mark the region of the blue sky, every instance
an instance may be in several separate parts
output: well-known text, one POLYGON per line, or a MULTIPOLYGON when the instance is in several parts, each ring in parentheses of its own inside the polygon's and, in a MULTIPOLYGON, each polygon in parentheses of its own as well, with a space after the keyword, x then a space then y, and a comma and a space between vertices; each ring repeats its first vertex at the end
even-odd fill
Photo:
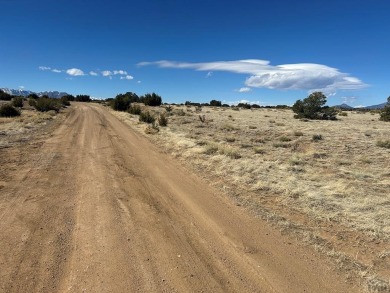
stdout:
POLYGON ((230 103, 244 100, 265 105, 290 104, 307 96, 310 91, 320 90, 327 94, 329 105, 345 102, 354 106, 384 103, 389 95, 390 41, 389 1, 381 0, 363 1, 359 0, 297 1, 278 0, 274 1, 212 1, 164 0, 124 1, 116 0, 108 1, 40 0, 33 1, 0 0, 0 87, 21 88, 36 91, 55 90, 104 98, 113 97, 117 94, 132 91, 140 95, 150 92, 156 92, 162 96, 164 102, 178 102, 191 101, 206 102, 215 99, 230 103))

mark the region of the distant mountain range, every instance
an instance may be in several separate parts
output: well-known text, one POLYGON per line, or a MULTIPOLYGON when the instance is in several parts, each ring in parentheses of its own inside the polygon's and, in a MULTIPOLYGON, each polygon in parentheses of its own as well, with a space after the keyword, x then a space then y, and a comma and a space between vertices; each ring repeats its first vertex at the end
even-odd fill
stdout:
POLYGON ((349 104, 342 103, 344 104, 333 106, 336 108, 348 110, 357 109, 362 109, 371 110, 382 109, 387 105, 386 101, 385 103, 363 107, 354 107, 347 105, 349 104))
POLYGON ((368 109, 372 110, 377 109, 383 109, 387 104, 388 103, 384 103, 376 105, 375 105, 364 107, 364 109, 368 109))
POLYGON ((1 90, 6 93, 17 96, 27 96, 31 94, 36 94, 39 96, 41 96, 46 95, 51 98, 60 98, 63 96, 68 95, 68 93, 64 92, 53 91, 35 92, 27 90, 20 89, 16 89, 0 88, 0 90, 1 90))

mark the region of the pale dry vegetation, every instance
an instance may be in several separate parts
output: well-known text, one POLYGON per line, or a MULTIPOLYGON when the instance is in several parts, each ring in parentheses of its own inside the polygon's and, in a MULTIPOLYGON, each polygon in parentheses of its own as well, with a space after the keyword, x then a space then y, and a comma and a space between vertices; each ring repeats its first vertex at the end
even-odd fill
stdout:
MULTIPOLYGON (((276 224, 283 230, 303 239, 336 258, 341 267, 354 267, 368 282, 371 291, 379 290, 381 286, 388 290, 388 279, 390 275, 390 256, 383 256, 390 244, 390 151, 379 142, 388 141, 390 130, 388 123, 379 121, 379 114, 351 112, 338 116, 339 121, 305 121, 294 119, 292 110, 262 109, 241 109, 205 107, 201 109, 187 106, 173 106, 168 115, 169 125, 155 135, 147 135, 160 147, 195 170, 211 183, 226 192, 240 205, 276 224), (372 274, 378 274, 382 278, 373 278, 372 274)), ((122 119, 144 134, 145 124, 139 122, 137 116, 115 112, 122 119)), ((151 111, 160 112, 167 112, 161 107, 151 111)))
POLYGON ((32 109, 32 107, 24 107, 28 109, 23 109, 20 116, 12 118, 0 118, 0 148, 5 148, 11 146, 16 143, 28 141, 34 130, 43 126, 47 124, 48 121, 53 120, 57 118, 56 111, 43 112, 39 112, 32 109))

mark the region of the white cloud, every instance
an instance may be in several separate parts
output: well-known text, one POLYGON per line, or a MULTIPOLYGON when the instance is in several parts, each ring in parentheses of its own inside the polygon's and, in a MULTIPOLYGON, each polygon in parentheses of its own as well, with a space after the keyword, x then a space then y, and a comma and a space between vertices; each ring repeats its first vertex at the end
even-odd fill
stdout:
POLYGON ((366 84, 357 78, 341 72, 337 69, 325 65, 309 63, 271 65, 269 61, 263 60, 249 59, 247 60, 225 61, 202 63, 190 63, 171 61, 142 62, 137 65, 142 66, 155 65, 162 68, 194 69, 198 71, 224 71, 242 74, 248 74, 251 76, 246 79, 245 83, 247 87, 266 88, 272 89, 293 90, 323 91, 325 93, 333 93, 338 90, 352 90, 364 88, 366 84))
POLYGON ((235 90, 241 93, 250 92, 251 90, 251 88, 247 87, 243 87, 237 90, 235 90))
POLYGON ((128 74, 127 71, 123 70, 116 70, 110 71, 112 70, 96 71, 89 71, 89 73, 84 73, 84 71, 80 69, 76 68, 73 68, 66 70, 53 69, 49 67, 41 66, 40 65, 39 69, 44 71, 49 70, 53 72, 58 73, 64 72, 71 76, 83 76, 87 75, 94 76, 99 76, 100 74, 105 77, 108 77, 109 79, 113 79, 115 75, 119 75, 121 79, 130 80, 134 79, 134 77, 128 74))
POLYGON ((134 77, 130 75, 128 75, 120 77, 120 79, 123 79, 130 80, 134 79, 134 77))
POLYGON ((359 105, 354 107, 355 108, 362 108, 367 107, 363 105, 359 105))
POLYGON ((138 84, 142 83, 140 82, 142 81, 137 81, 138 84))
POLYGON ((66 70, 66 72, 68 75, 75 76, 81 76, 85 75, 83 71, 79 69, 75 68, 71 68, 71 69, 66 70))
POLYGON ((206 78, 210 78, 213 74, 214 73, 210 71, 206 74, 206 78))
POLYGON ((110 70, 106 70, 101 72, 104 77, 105 75, 105 77, 113 75, 113 72, 109 71, 110 70))
POLYGON ((19 86, 20 89, 24 89, 26 87, 22 86, 19 86))
POLYGON ((113 73, 115 75, 127 75, 127 72, 123 70, 114 70, 113 73))

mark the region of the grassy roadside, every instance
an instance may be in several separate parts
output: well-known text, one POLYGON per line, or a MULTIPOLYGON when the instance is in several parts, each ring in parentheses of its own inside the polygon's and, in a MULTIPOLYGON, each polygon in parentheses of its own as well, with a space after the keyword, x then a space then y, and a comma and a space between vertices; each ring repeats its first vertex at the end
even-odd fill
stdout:
POLYGON ((24 162, 28 159, 40 159, 34 157, 36 151, 46 140, 57 127, 61 124, 65 117, 68 110, 63 110, 58 113, 54 111, 44 112, 39 112, 30 107, 24 106, 19 117, 7 118, 0 118, 0 192, 3 187, 8 185, 18 172, 18 165, 24 162))
MULTIPOLYGON (((112 112, 139 132, 147 136, 164 151, 194 170, 210 183, 229 195, 240 205, 277 226, 283 231, 308 243, 332 257, 340 268, 349 272, 363 278, 367 289, 372 292, 389 290, 390 266, 390 192, 390 150, 377 143, 390 138, 390 124, 378 120, 378 114, 349 113, 338 121, 302 121, 294 119, 292 111, 268 109, 237 110, 220 108, 202 108, 175 106, 168 114, 168 127, 162 127, 153 135, 145 134, 145 124, 139 122, 138 116, 122 112, 112 112)), ((166 112, 164 107, 148 109, 153 112, 166 112)))

